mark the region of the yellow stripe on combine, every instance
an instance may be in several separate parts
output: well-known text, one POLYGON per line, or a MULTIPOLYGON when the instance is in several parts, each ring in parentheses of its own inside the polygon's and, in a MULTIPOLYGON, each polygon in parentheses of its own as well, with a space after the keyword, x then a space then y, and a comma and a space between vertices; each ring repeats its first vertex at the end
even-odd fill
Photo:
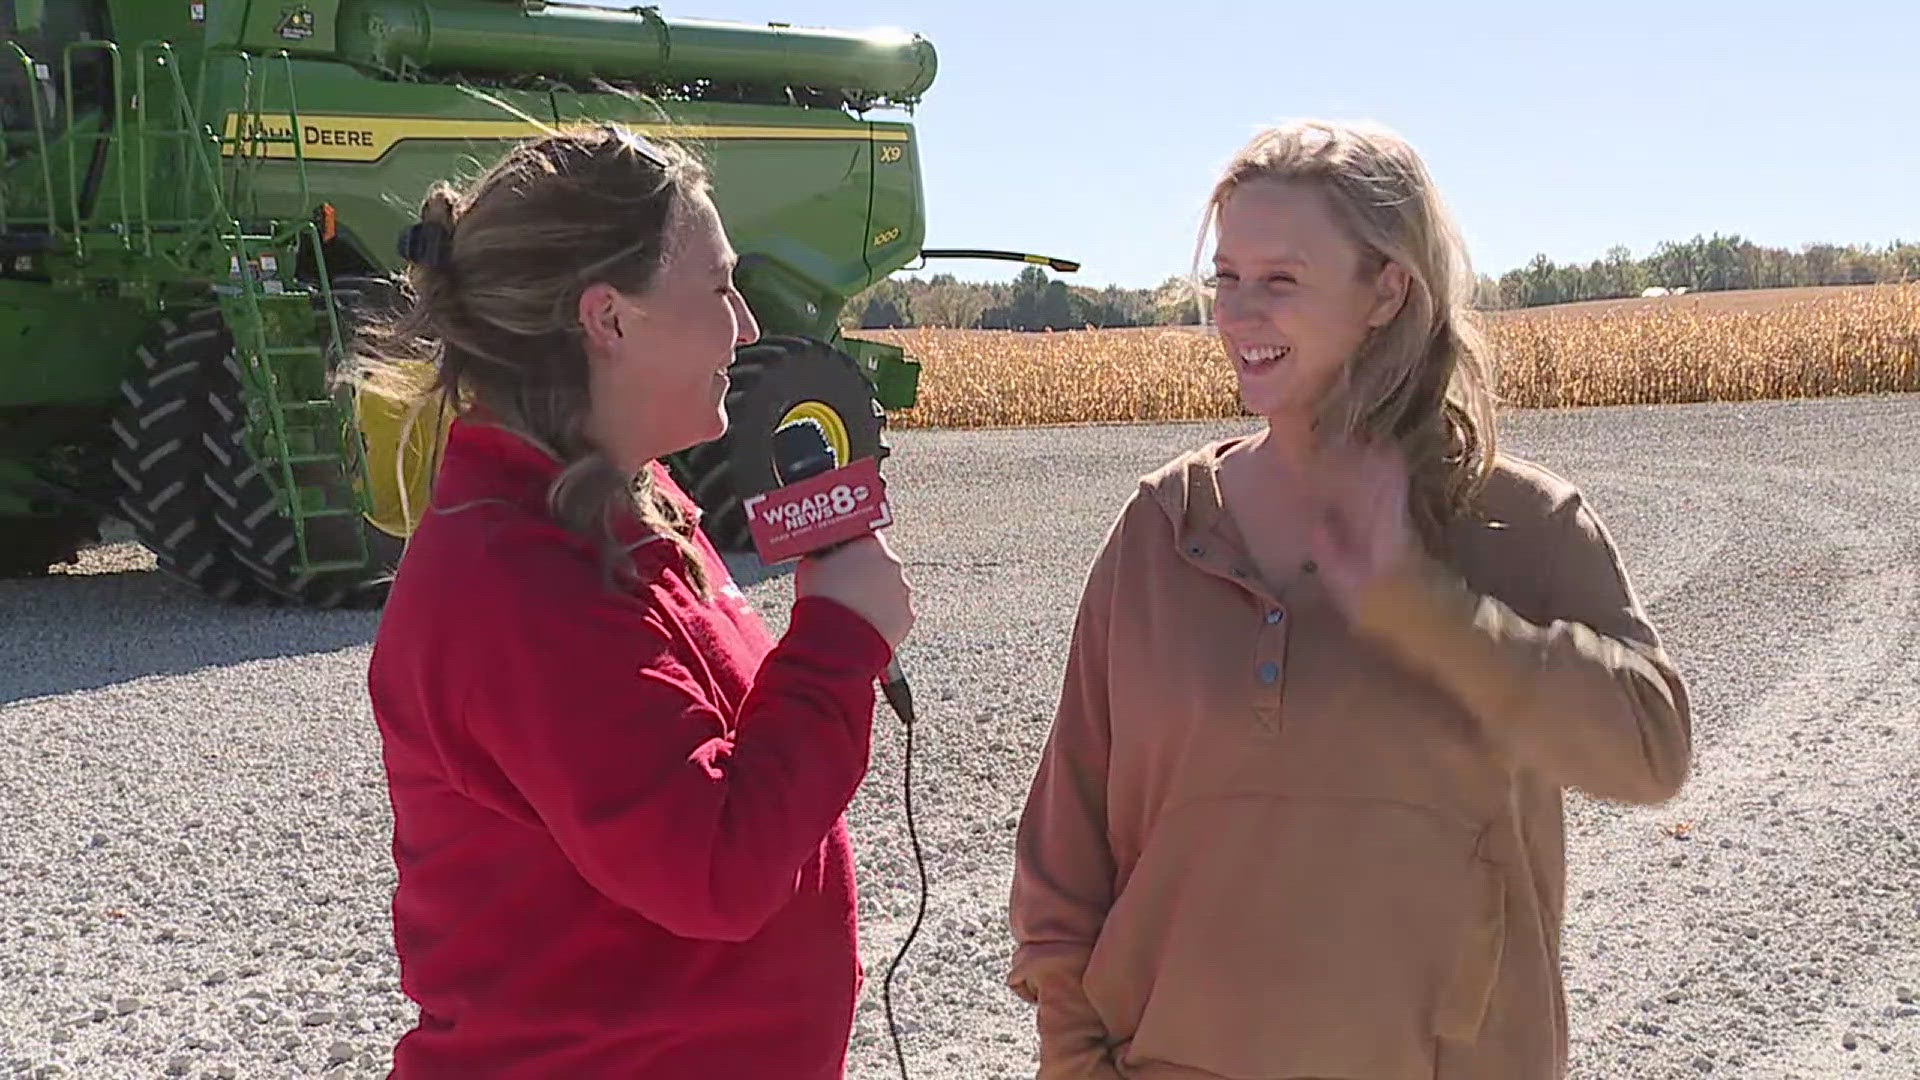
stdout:
MULTIPOLYGON (((371 162, 379 160, 399 142, 420 139, 463 140, 514 140, 541 136, 547 129, 529 121, 497 119, 482 120, 328 115, 314 114, 300 116, 302 157, 315 161, 371 162)), ((831 140, 905 142, 910 138, 905 128, 886 127, 791 127, 768 125, 707 125, 620 121, 635 132, 686 140, 831 140)), ((261 115, 258 135, 263 140, 255 147, 241 141, 240 115, 231 113, 227 117, 223 154, 241 153, 275 159, 293 159, 291 120, 286 114, 261 115)), ((582 119, 559 122, 555 128, 593 121, 582 119)))

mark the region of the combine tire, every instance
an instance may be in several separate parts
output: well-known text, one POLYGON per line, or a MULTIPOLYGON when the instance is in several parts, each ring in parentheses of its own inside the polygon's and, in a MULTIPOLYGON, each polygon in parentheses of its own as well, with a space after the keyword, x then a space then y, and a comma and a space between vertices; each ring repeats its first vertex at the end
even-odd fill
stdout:
MULTIPOLYGON (((371 608, 383 603, 403 546, 401 541, 374 527, 360 515, 309 520, 306 524, 307 553, 312 561, 357 560, 352 568, 303 573, 298 569, 299 551, 294 522, 280 511, 280 499, 264 468, 246 447, 246 416, 238 358, 224 330, 219 378, 212 382, 205 399, 213 419, 201 438, 211 464, 203 483, 213 500, 213 515, 232 558, 246 569, 252 582, 274 595, 304 606, 320 608, 371 608)), ((392 303, 397 295, 390 284, 379 279, 338 278, 331 283, 342 320, 342 336, 351 336, 350 312, 392 303)), ((351 503, 351 481, 326 464, 295 466, 296 480, 329 488, 329 504, 344 505, 351 503)))
POLYGON ((139 348, 140 369, 122 384, 123 404, 111 424, 115 440, 110 464, 121 485, 116 507, 143 545, 154 553, 159 570, 219 600, 242 603, 258 598, 259 591, 224 550, 204 483, 209 461, 201 440, 210 420, 206 404, 208 389, 230 345, 219 309, 205 308, 180 316, 162 315, 148 341, 139 348))
POLYGON ((682 453, 672 464, 678 479, 703 509, 703 530, 720 551, 752 551, 752 541, 742 508, 743 500, 777 486, 771 458, 772 433, 790 423, 812 421, 820 425, 843 465, 862 458, 883 458, 889 453, 883 438, 885 414, 873 396, 873 387, 850 357, 822 342, 805 338, 769 337, 740 349, 729 373, 731 382, 726 404, 730 428, 724 437, 682 453))
POLYGON ((77 563, 80 549, 100 538, 96 520, 90 515, 71 513, 48 515, 18 515, 0 516, 0 579, 38 577, 47 574, 52 566, 77 563))

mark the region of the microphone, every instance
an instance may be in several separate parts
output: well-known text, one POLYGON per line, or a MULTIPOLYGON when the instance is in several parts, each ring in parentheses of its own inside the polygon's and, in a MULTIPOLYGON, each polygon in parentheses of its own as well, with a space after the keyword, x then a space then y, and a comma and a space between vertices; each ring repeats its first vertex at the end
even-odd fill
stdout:
MULTIPOLYGON (((794 502, 775 507, 765 516, 754 513, 765 506, 748 505, 749 522, 757 521, 756 542, 764 556, 819 555, 853 541, 834 538, 849 532, 862 536, 892 521, 884 506, 862 508, 873 488, 880 487, 876 464, 868 460, 846 466, 847 482, 826 495, 806 487, 793 494, 802 496, 797 513, 794 502), (802 530, 816 526, 825 534, 809 541, 802 530), (778 526, 768 526, 767 517, 776 518, 778 526), (842 505, 832 505, 837 494, 842 505), (821 498, 828 508, 819 510, 821 498)), ((920 886, 915 919, 889 965, 883 983, 883 1001, 902 1080, 909 1080, 899 1026, 895 1021, 891 990, 895 974, 923 923, 929 895, 927 873, 915 823, 912 780, 914 712, 910 687, 896 657, 889 664, 881 682, 884 696, 904 725, 903 794, 906 824, 920 886)), ((774 469, 780 486, 797 485, 842 468, 817 424, 800 422, 774 432, 772 452, 774 469)))
MULTIPOLYGON (((820 428, 811 423, 799 422, 774 431, 772 442, 773 465, 778 482, 783 486, 799 483, 835 469, 839 465, 820 428)), ((896 655, 890 662, 881 680, 882 694, 903 723, 910 725, 915 721, 911 689, 896 655)), ((839 549, 851 540, 842 540, 808 551, 806 555, 820 555, 839 549)))

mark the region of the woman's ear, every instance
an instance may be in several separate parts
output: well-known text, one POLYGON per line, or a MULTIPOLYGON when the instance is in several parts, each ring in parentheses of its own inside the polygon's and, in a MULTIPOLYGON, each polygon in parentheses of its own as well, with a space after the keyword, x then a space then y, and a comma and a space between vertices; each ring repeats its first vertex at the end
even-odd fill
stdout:
POLYGON ((603 352, 615 348, 626 332, 621 325, 623 297, 610 285, 600 281, 584 289, 579 299, 577 316, 590 348, 603 352))
POLYGON ((1369 326, 1376 328, 1386 325, 1396 317, 1405 303, 1410 282, 1409 275, 1403 266, 1396 261, 1387 260, 1375 279, 1376 302, 1368 316, 1369 326))

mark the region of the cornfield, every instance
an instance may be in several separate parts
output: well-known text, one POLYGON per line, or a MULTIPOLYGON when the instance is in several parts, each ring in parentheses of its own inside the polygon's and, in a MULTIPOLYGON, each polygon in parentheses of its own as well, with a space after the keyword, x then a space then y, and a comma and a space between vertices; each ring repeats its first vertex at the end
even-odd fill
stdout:
MULTIPOLYGON (((1484 315, 1484 326, 1496 352, 1500 394, 1508 407, 1661 404, 1920 391, 1920 284, 1758 291, 1593 303, 1484 315)), ((1242 416, 1233 378, 1212 333, 1195 328, 1133 328, 1040 333, 929 329, 856 332, 859 336, 898 343, 923 363, 920 404, 894 421, 904 427, 1022 426, 1063 423, 1202 419, 1242 416)))

